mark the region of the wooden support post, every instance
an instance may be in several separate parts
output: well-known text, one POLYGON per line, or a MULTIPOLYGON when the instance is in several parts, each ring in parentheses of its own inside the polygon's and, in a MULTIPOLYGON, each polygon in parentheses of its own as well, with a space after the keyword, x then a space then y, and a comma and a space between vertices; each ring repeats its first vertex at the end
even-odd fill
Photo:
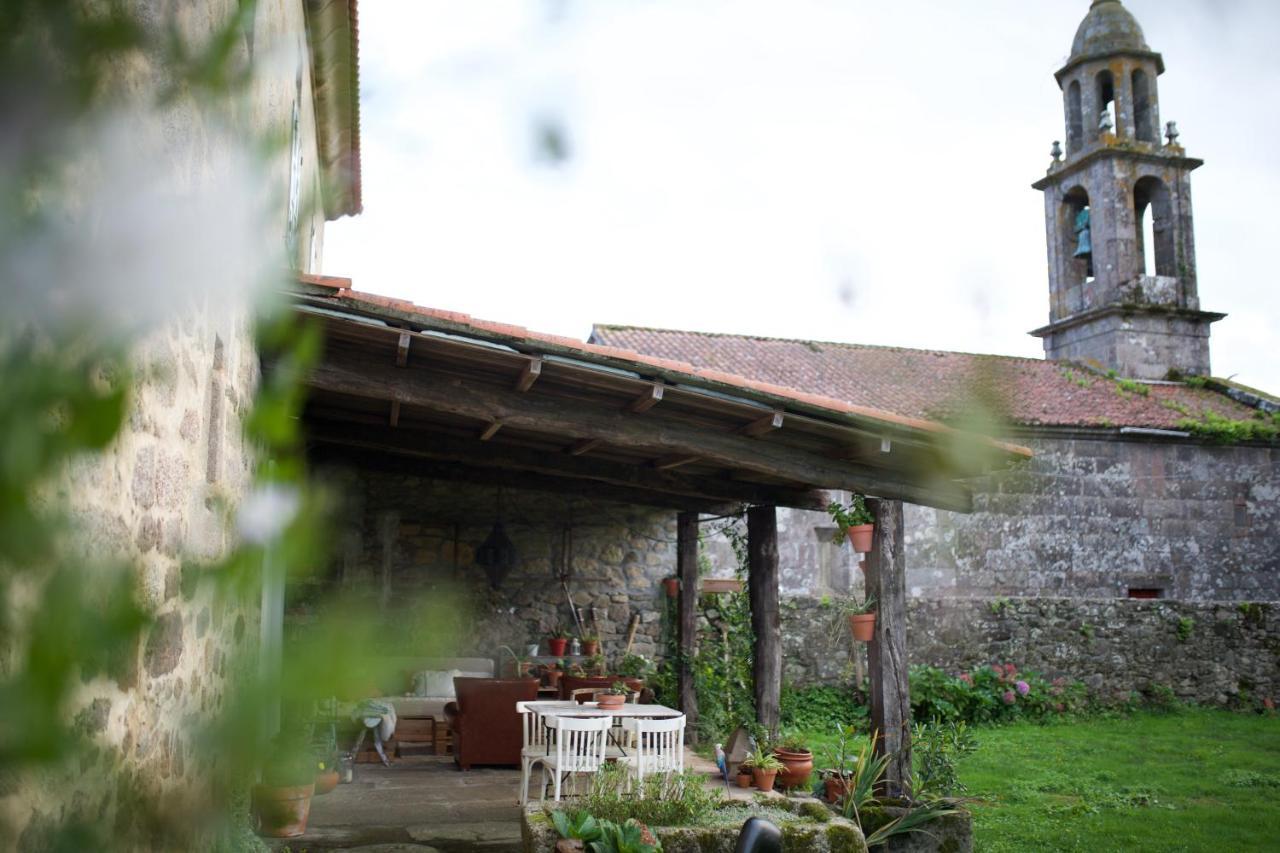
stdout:
POLYGON ((773 735, 777 734, 780 718, 781 668, 782 663, 779 604, 779 564, 777 542, 776 510, 774 506, 753 506, 748 511, 748 584, 754 644, 753 671, 757 721, 773 735))
POLYGON ((531 358, 524 367, 516 383, 515 387, 516 391, 523 393, 528 391, 538 379, 541 373, 542 367, 542 358, 531 358))
POLYGON ((697 703, 692 666, 692 660, 696 650, 697 629, 698 543, 698 514, 694 512, 680 512, 677 517, 677 573, 680 583, 678 602, 677 635, 680 658, 677 675, 680 708, 686 714, 686 739, 696 740, 697 703))
POLYGON ((875 636, 868 649, 870 707, 872 728, 879 733, 875 754, 892 756, 887 766, 884 778, 884 792, 891 796, 908 796, 911 776, 911 725, 906 628, 905 560, 902 501, 868 499, 867 504, 877 520, 872 548, 866 559, 866 594, 875 598, 877 610, 875 636))

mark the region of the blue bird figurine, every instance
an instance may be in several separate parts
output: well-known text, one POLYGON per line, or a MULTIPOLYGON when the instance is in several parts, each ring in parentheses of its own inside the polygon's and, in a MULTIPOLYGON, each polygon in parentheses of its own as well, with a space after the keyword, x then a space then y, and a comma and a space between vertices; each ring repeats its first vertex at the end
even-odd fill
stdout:
POLYGON ((717 743, 715 747, 715 757, 717 766, 719 769, 727 790, 729 787, 729 774, 726 756, 722 748, 721 744, 717 743))

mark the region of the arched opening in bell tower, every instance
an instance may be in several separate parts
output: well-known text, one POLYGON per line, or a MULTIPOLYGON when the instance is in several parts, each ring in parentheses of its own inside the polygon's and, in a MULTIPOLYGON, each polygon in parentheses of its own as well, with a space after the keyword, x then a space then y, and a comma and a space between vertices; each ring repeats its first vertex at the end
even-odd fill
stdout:
POLYGON ((1078 81, 1074 80, 1069 84, 1067 91, 1067 151, 1069 155, 1077 153, 1081 149, 1083 142, 1083 122, 1081 88, 1078 81))
POLYGON ((1098 112, 1093 118, 1093 135, 1095 139, 1100 137, 1105 127, 1118 134, 1119 129, 1116 123, 1115 87, 1112 73, 1108 70, 1102 70, 1096 76, 1096 95, 1095 104, 1098 112))
POLYGON ((1148 176, 1138 180, 1134 187, 1134 205, 1138 247, 1143 262, 1142 271, 1145 275, 1176 276, 1176 255, 1171 200, 1168 188, 1159 178, 1148 176))
POLYGON ((1093 225, 1089 197, 1084 188, 1076 185, 1063 196, 1061 221, 1062 227, 1061 244, 1064 248, 1065 264, 1069 286, 1091 282, 1094 276, 1092 234, 1093 225))

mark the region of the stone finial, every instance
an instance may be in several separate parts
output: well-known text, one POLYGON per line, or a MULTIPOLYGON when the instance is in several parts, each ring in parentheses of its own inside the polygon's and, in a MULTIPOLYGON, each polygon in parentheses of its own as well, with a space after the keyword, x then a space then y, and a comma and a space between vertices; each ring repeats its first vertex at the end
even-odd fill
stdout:
POLYGON ((1112 118, 1109 110, 1104 110, 1100 112, 1099 130, 1104 133, 1108 133, 1112 131, 1114 126, 1112 118))
POLYGON ((1054 140, 1051 149, 1051 156, 1054 162, 1056 163, 1060 161, 1063 153, 1059 140, 1054 140))
POLYGON ((1165 134, 1168 145, 1173 146, 1178 145, 1179 132, 1175 121, 1167 121, 1165 128, 1165 134))

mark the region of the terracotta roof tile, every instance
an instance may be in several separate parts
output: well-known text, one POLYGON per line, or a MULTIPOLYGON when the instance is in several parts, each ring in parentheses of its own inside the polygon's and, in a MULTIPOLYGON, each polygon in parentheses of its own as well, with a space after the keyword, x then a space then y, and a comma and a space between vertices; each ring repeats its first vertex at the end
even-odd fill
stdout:
POLYGON ((1011 422, 1026 426, 1123 426, 1176 429, 1179 420, 1210 410, 1229 419, 1250 418, 1254 410, 1211 390, 1179 384, 1143 384, 1146 394, 1127 391, 1117 382, 1082 367, 1042 359, 695 332, 597 324, 590 340, 600 344, 626 348, 658 358, 688 360, 702 373, 725 372, 912 418, 947 420, 963 414, 979 399, 1011 422))

